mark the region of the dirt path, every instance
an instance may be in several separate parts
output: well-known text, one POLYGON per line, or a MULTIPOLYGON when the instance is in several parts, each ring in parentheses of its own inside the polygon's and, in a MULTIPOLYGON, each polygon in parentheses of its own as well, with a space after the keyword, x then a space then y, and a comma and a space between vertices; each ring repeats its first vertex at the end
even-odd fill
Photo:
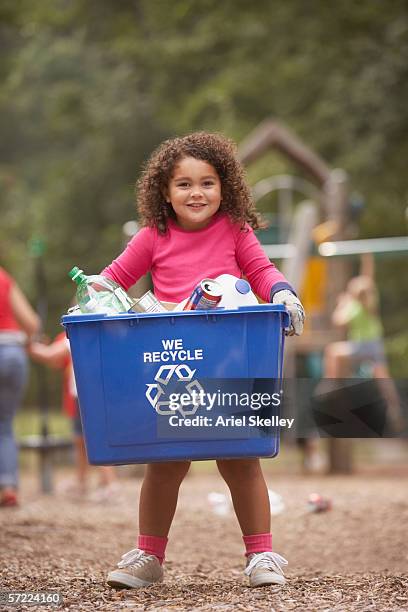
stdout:
MULTIPOLYGON (((287 586, 249 589, 242 572, 244 565, 242 541, 234 513, 221 517, 212 511, 207 497, 210 492, 228 493, 224 483, 217 475, 191 475, 183 484, 167 552, 164 583, 142 590, 117 592, 104 585, 105 573, 116 564, 122 554, 134 546, 137 527, 137 508, 140 479, 123 478, 120 499, 102 504, 69 501, 60 494, 48 498, 35 493, 33 481, 24 481, 24 499, 20 509, 0 511, 0 590, 60 591, 64 599, 64 606, 56 609, 85 610, 243 610, 362 611, 373 610, 408 611, 408 477, 355 476, 348 478, 281 476, 267 477, 269 488, 281 495, 285 504, 284 511, 273 518, 274 549, 289 560, 287 586), (306 498, 314 490, 328 496, 334 503, 332 512, 317 514, 307 513, 306 498)), ((3 610, 46 610, 46 606, 14 607, 3 610)))

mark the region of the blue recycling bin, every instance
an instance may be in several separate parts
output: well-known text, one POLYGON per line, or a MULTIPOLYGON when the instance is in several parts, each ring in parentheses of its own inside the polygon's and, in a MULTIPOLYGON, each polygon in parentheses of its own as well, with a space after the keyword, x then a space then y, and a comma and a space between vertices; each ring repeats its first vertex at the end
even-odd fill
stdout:
POLYGON ((70 343, 85 441, 89 462, 96 465, 112 465, 180 460, 197 460, 248 457, 274 457, 279 451, 279 422, 284 341, 284 329, 288 326, 289 316, 284 306, 267 304, 230 310, 223 309, 146 314, 130 313, 115 316, 74 314, 61 317, 70 343))

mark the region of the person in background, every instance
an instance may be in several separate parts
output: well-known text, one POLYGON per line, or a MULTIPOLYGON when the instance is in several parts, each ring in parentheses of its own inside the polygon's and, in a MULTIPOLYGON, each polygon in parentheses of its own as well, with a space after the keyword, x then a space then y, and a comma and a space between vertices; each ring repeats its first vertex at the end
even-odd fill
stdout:
POLYGON ((34 334, 39 332, 41 323, 40 319, 15 281, 4 269, 0 266, 0 507, 10 507, 18 505, 18 450, 13 429, 14 418, 21 404, 27 380, 28 369, 27 365, 26 344, 34 334))
MULTIPOLYGON (((53 342, 47 345, 41 342, 31 342, 29 350, 30 356, 35 360, 54 368, 63 370, 63 410, 71 418, 74 438, 75 452, 76 482, 67 488, 67 493, 84 497, 88 491, 89 465, 86 452, 81 420, 78 407, 78 400, 69 343, 64 331, 55 337, 53 342)), ((99 474, 99 486, 89 497, 89 501, 101 502, 113 499, 118 492, 115 470, 112 466, 102 466, 98 468, 99 474)))
POLYGON ((324 355, 324 376, 329 379, 352 377, 355 367, 365 362, 371 364, 373 377, 377 379, 382 394, 387 405, 389 423, 394 431, 400 431, 403 427, 404 421, 401 409, 399 396, 395 385, 390 375, 385 354, 382 323, 380 318, 378 293, 374 278, 374 265, 373 258, 371 254, 362 257, 361 274, 351 279, 348 284, 345 292, 340 295, 335 309, 332 315, 332 321, 335 326, 345 326, 347 330, 347 340, 333 343, 327 346, 324 355))

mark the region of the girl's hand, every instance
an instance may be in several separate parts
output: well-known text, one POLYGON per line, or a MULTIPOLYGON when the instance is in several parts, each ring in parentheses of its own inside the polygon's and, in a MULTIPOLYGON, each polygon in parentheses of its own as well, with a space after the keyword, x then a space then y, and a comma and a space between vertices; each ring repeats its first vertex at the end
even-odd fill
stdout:
POLYGON ((280 290, 273 297, 272 304, 281 304, 285 305, 289 313, 291 325, 286 335, 301 335, 303 331, 303 325, 305 317, 305 313, 302 305, 299 299, 289 290, 280 290))

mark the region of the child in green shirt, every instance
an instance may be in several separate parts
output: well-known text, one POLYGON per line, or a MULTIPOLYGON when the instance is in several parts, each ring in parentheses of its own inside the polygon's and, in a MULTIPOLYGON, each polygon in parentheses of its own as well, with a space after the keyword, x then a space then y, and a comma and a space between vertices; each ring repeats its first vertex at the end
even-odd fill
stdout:
POLYGON ((324 370, 326 378, 346 378, 352 376, 354 367, 364 362, 369 362, 372 366, 373 375, 378 381, 383 396, 387 403, 390 420, 394 429, 400 430, 402 426, 402 420, 399 396, 394 383, 390 376, 385 354, 383 338, 383 327, 379 316, 378 299, 378 293, 373 279, 367 275, 361 275, 351 279, 347 286, 346 292, 340 295, 337 305, 332 316, 332 323, 337 326, 347 326, 347 340, 333 343, 327 346, 324 356, 324 370))

